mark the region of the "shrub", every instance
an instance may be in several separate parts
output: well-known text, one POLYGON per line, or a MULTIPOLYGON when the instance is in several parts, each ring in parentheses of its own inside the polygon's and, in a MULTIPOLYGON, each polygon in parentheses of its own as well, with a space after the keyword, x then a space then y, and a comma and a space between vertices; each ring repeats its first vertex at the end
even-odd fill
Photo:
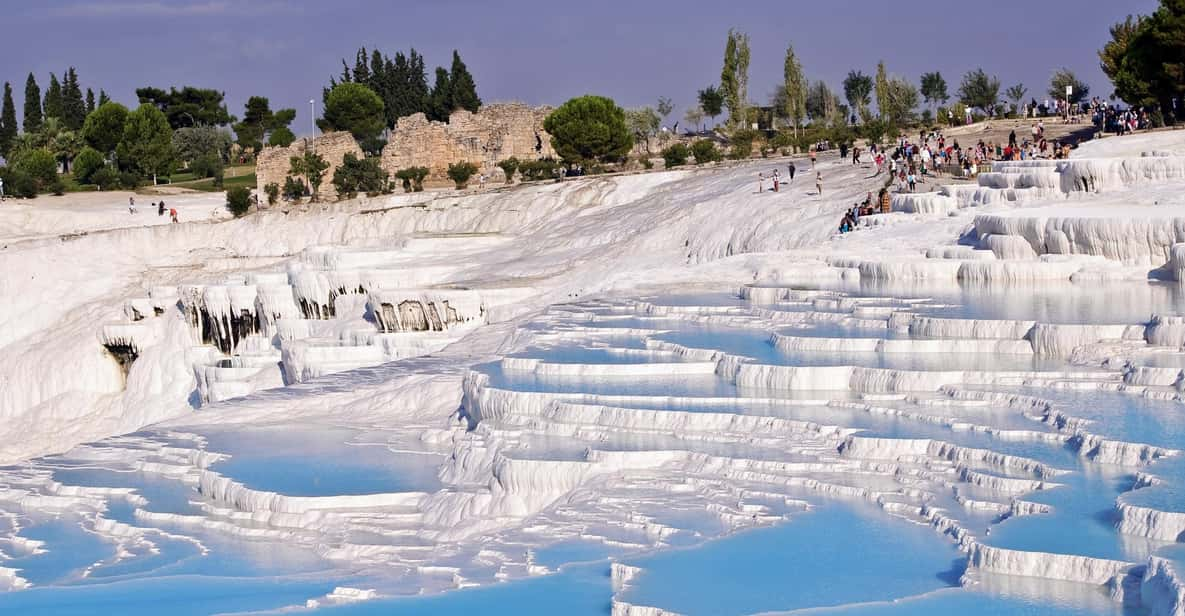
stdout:
POLYGON ((465 161, 450 164, 447 173, 448 177, 453 180, 458 190, 466 188, 468 180, 478 172, 478 168, 475 164, 465 161))
POLYGON ((294 203, 298 203, 302 197, 308 194, 308 189, 304 182, 291 176, 286 176, 284 185, 281 191, 282 196, 294 203))
POLYGON ((378 193, 385 190, 390 175, 381 169, 379 158, 357 158, 354 154, 348 153, 344 157, 341 165, 334 173, 332 182, 340 197, 352 198, 360 192, 371 193, 378 193))
POLYGON ((223 174, 224 164, 221 158, 215 154, 205 154, 193 160, 190 164, 189 170, 193 173, 195 177, 204 178, 216 177, 223 174))
POLYGON ((121 172, 119 175, 119 184, 123 189, 133 190, 139 187, 142 183, 142 179, 137 174, 130 172, 121 172))
POLYGON ((653 169, 653 163, 650 158, 646 156, 642 156, 639 160, 641 165, 645 170, 649 170, 653 169))
POLYGON ((242 216, 248 212, 250 205, 250 189, 244 186, 237 186, 227 190, 226 203, 226 207, 236 218, 242 216))
POLYGON ((4 189, 7 196, 26 198, 34 198, 37 194, 37 190, 36 185, 32 177, 27 173, 20 169, 13 166, 7 167, 0 167, 0 176, 4 181, 4 189))
POLYGON ((887 123, 879 119, 875 119, 865 123, 862 128, 863 136, 871 143, 880 144, 889 130, 887 123))
POLYGON ((82 149, 73 161, 73 171, 75 179, 79 184, 92 184, 91 179, 94 173, 105 166, 105 162, 101 153, 88 146, 82 149))
POLYGON ((555 178, 560 167, 559 163, 553 159, 541 159, 534 161, 528 161, 520 163, 519 170, 522 181, 535 181, 555 178))
POLYGON ((666 169, 684 165, 687 163, 687 159, 691 156, 691 150, 685 144, 677 143, 666 148, 662 151, 662 155, 666 169))
POLYGON ((267 201, 269 206, 274 206, 278 201, 280 194, 280 186, 273 182, 265 185, 264 190, 267 196, 267 201))
POLYGON ((929 125, 933 123, 934 119, 933 115, 930 109, 927 108, 922 111, 921 116, 921 121, 923 125, 929 125))
POLYGON ((513 177, 520 164, 517 158, 511 157, 498 163, 498 165, 503 171, 505 175, 505 182, 510 185, 513 181, 513 177))
POLYGON ((945 125, 949 124, 948 109, 945 107, 938 107, 935 114, 935 119, 938 124, 945 125))
POLYGON ((93 173, 90 178, 90 182, 102 189, 113 189, 119 187, 120 180, 120 176, 116 170, 109 166, 104 166, 93 173))
POLYGON ((403 188, 405 192, 409 193, 413 191, 412 180, 413 176, 411 168, 398 170, 395 175, 396 179, 400 180, 403 188))
POLYGON ((26 151, 19 154, 14 162, 13 166, 28 175, 33 182, 37 193, 46 192, 57 179, 58 164, 52 153, 45 149, 38 148, 26 151))
POLYGON ((722 160, 723 155, 712 141, 707 139, 703 139, 695 141, 691 146, 691 152, 694 157, 697 164, 703 164, 722 160))

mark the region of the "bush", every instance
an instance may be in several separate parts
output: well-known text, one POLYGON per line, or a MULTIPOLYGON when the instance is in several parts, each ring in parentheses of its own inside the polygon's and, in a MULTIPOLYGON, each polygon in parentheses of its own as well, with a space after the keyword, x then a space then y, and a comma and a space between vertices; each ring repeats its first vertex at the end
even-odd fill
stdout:
POLYGON ((691 150, 685 144, 677 143, 666 148, 662 151, 662 155, 666 169, 672 168, 686 164, 688 159, 691 155, 691 150))
POLYGON ((935 120, 938 124, 945 125, 949 124, 948 111, 947 107, 938 107, 935 116, 935 120))
POLYGON ((653 163, 650 158, 646 156, 642 156, 639 160, 641 165, 645 170, 649 170, 653 169, 653 163))
POLYGON ((930 109, 927 108, 922 111, 921 116, 921 121, 923 125, 930 125, 933 123, 934 119, 933 115, 930 109))
POLYGON ((520 163, 519 171, 522 181, 535 181, 555 178, 560 167, 559 163, 553 159, 542 159, 534 161, 528 161, 520 163))
POLYGON ((513 181, 513 177, 520 164, 517 158, 511 157, 498 163, 498 165, 503 171, 505 175, 505 182, 510 185, 513 181))
POLYGON ((284 184, 281 193, 284 198, 298 204, 301 198, 308 194, 308 189, 304 182, 291 176, 286 176, 284 184))
POLYGON ((274 206, 278 201, 280 194, 280 186, 273 182, 265 185, 264 190, 267 196, 267 201, 269 206, 274 206))
POLYGON ((80 184, 92 184, 91 179, 94 173, 105 166, 104 156, 96 150, 86 145, 73 160, 73 173, 76 181, 80 184))
POLYGON ((887 123, 879 119, 867 121, 862 127, 862 133, 869 143, 880 144, 889 130, 887 123))
POLYGON ((381 169, 379 158, 357 158, 353 153, 346 153, 341 165, 334 173, 332 182, 338 193, 338 197, 354 198, 359 192, 370 193, 378 193, 386 190, 389 174, 381 169))
POLYGON ((142 179, 137 174, 129 172, 121 172, 119 175, 119 184, 123 189, 133 190, 142 185, 142 179))
POLYGON ((420 192, 424 190, 423 186, 423 182, 430 172, 428 168, 424 167, 410 167, 398 171, 394 176, 400 180, 405 192, 420 192))
POLYGON ((703 139, 695 141, 691 146, 691 152, 694 157, 697 164, 703 164, 722 160, 723 155, 712 141, 707 139, 703 139))
POLYGON ((28 175, 33 182, 37 193, 46 192, 57 179, 58 163, 52 153, 45 149, 38 148, 22 152, 16 157, 13 166, 28 175))
POLYGON ((242 216, 248 212, 250 205, 250 189, 244 186, 237 186, 227 190, 226 203, 226 207, 236 218, 242 216))
POLYGON ((110 190, 119 187, 120 181, 120 175, 115 169, 109 166, 104 166, 93 173, 90 178, 90 182, 102 189, 106 189, 110 190))
POLYGON ((466 188, 468 180, 478 172, 478 168, 475 164, 465 161, 450 164, 447 173, 448 177, 453 180, 458 190, 466 188))
POLYGON ((0 177, 4 182, 4 189, 7 196, 26 198, 31 198, 36 197, 37 193, 36 185, 32 177, 22 170, 15 167, 10 166, 8 167, 0 167, 0 177))
POLYGON ((206 154, 195 159, 190 163, 189 170, 198 178, 204 178, 217 177, 223 174, 224 164, 221 158, 215 154, 206 154))

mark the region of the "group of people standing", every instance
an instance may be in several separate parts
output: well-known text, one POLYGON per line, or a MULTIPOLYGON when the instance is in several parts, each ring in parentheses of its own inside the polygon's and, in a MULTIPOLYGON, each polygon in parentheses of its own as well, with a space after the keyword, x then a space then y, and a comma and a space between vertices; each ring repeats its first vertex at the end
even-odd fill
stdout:
MULTIPOLYGON (((158 212, 158 216, 164 216, 166 211, 166 207, 165 203, 162 199, 159 203, 153 202, 152 207, 156 208, 158 212)), ((138 209, 135 203, 134 196, 129 196, 128 207, 129 213, 134 215, 138 213, 138 209)), ((167 208, 172 223, 179 223, 178 214, 174 208, 167 208)))

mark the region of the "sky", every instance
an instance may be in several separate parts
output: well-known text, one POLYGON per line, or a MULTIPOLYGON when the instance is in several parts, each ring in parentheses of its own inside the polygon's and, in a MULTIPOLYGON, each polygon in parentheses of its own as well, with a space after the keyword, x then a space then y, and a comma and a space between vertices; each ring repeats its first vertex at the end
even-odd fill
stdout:
POLYGON ((1093 94, 1110 95, 1112 87, 1098 67, 1097 50, 1109 39, 1108 27, 1130 13, 1151 13, 1158 0, 1111 0, 888 3, 880 0, 749 0, 723 1, 607 0, 569 4, 531 0, 108 0, 5 0, 0 41, 0 80, 12 82, 19 118, 26 76, 31 70, 44 91, 50 75, 76 66, 83 88, 105 89, 113 99, 134 107, 136 87, 194 85, 224 91, 231 113, 240 116, 248 96, 268 96, 273 108, 294 107, 299 112, 291 128, 299 135, 310 132, 310 98, 320 107, 321 89, 361 45, 390 54, 413 47, 426 58, 430 82, 434 66, 448 66, 456 48, 475 77, 483 101, 558 105, 570 97, 591 93, 609 96, 625 107, 653 105, 660 95, 672 98, 677 108, 668 123, 673 123, 694 100, 698 89, 718 82, 728 28, 749 33, 751 49, 750 100, 764 105, 780 80, 786 47, 792 43, 809 78, 823 80, 840 93, 843 78, 852 68, 874 75, 878 60, 884 60, 889 73, 917 81, 922 72, 941 71, 953 95, 964 72, 979 67, 1000 78, 1004 88, 1022 82, 1032 97, 1043 98, 1054 69, 1067 66, 1091 86, 1093 94))

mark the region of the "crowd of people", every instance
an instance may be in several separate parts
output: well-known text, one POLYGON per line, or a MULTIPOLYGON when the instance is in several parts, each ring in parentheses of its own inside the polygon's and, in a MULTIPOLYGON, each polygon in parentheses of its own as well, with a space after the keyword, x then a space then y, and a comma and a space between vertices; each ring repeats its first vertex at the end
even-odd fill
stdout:
MULTIPOLYGON (((164 216, 166 211, 166 206, 163 198, 159 203, 155 202, 152 203, 152 208, 154 208, 158 211, 158 216, 164 216)), ((128 205, 129 213, 134 215, 138 213, 138 208, 135 202, 134 196, 129 196, 128 205)), ((178 214, 174 208, 167 208, 172 223, 179 223, 178 214)))

